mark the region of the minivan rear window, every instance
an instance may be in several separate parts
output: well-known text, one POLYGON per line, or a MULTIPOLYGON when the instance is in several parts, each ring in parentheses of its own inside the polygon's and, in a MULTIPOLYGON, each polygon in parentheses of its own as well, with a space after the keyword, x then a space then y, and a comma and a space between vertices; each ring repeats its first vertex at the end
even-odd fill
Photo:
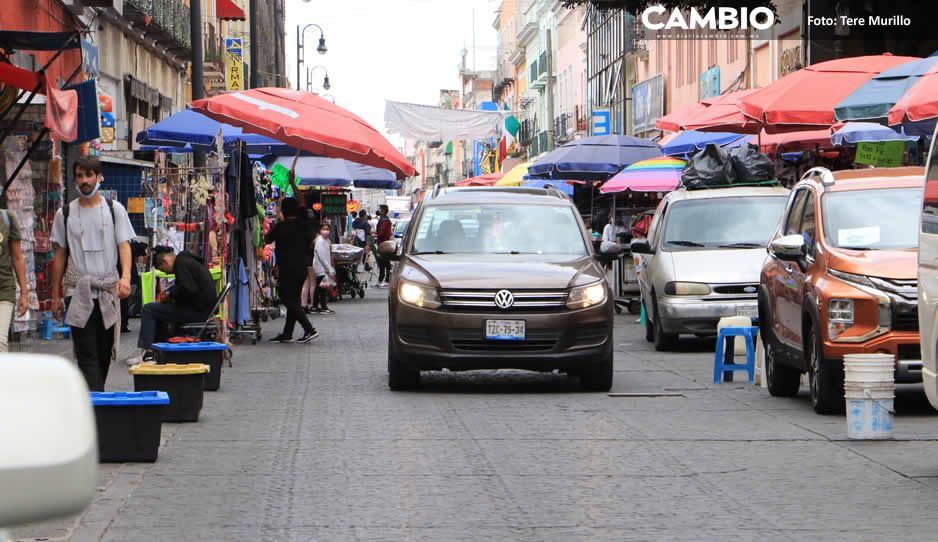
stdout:
POLYGON ((417 226, 413 231, 412 254, 456 253, 505 254, 554 254, 572 256, 586 256, 588 252, 574 209, 569 206, 538 205, 478 204, 445 204, 426 207, 421 214, 417 226))
POLYGON ((765 245, 775 231, 787 201, 787 196, 745 196, 698 199, 673 202, 669 209, 661 245, 670 250, 701 248, 757 248, 765 245))

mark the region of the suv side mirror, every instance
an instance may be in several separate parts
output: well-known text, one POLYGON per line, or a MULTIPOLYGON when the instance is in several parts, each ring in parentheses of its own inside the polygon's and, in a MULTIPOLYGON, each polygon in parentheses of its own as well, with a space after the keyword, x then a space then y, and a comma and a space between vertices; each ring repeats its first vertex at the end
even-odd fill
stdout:
POLYGON ((654 251, 647 240, 634 240, 631 244, 631 252, 634 254, 654 254, 654 251))
POLYGON ((398 241, 392 240, 388 240, 379 244, 377 248, 378 254, 383 257, 390 260, 398 260, 400 255, 398 251, 399 245, 398 241))
POLYGON ((94 415, 88 388, 83 377, 74 364, 56 356, 29 354, 1 354, 0 359, 0 447, 0 520, 0 528, 79 513, 91 502, 96 493, 98 452, 94 415))
POLYGON ((803 237, 799 234, 793 234, 784 236, 774 240, 769 245, 768 250, 770 254, 783 261, 799 262, 806 256, 807 250, 803 237))

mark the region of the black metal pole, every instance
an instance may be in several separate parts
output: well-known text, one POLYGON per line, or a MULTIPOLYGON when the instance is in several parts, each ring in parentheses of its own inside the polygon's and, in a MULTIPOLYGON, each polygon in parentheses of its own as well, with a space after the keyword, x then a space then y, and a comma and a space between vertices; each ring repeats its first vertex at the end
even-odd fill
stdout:
POLYGON ((300 90, 301 61, 300 56, 300 51, 303 49, 301 29, 300 25, 297 25, 297 32, 296 39, 297 43, 296 48, 296 90, 300 90))
MULTIPOLYGON (((191 79, 192 83, 191 92, 193 101, 205 98, 203 67, 204 69, 204 50, 202 20, 202 0, 190 0, 190 26, 192 54, 191 79)), ((205 151, 193 150, 193 166, 202 167, 205 163, 205 151)))
POLYGON ((260 85, 259 76, 259 56, 258 47, 259 37, 257 0, 249 0, 249 46, 251 63, 249 77, 250 88, 256 88, 260 85))
POLYGON ((282 87, 283 73, 285 69, 285 65, 281 65, 281 44, 283 37, 283 18, 282 0, 275 0, 274 5, 274 60, 275 86, 282 87))

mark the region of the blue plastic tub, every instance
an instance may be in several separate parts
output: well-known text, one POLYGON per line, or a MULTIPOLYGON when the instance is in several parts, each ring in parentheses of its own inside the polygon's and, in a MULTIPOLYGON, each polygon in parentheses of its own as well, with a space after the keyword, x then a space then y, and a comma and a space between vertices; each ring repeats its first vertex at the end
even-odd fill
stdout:
POLYGON ((170 403, 169 394, 161 391, 143 391, 139 392, 94 392, 90 394, 95 413, 97 430, 100 462, 154 462, 157 458, 161 435, 161 426, 164 408, 170 403))
POLYGON ((209 365, 210 369, 203 382, 204 390, 211 391, 217 391, 220 387, 221 371, 228 348, 227 344, 214 342, 201 342, 197 343, 182 343, 178 344, 168 343, 153 343, 153 349, 157 363, 162 364, 174 363, 178 364, 201 363, 209 365))

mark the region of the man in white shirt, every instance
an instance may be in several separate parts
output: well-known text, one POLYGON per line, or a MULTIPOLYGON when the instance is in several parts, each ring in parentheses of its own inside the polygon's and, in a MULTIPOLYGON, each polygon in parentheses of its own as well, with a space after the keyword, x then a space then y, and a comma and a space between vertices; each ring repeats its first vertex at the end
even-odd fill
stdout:
POLYGON ((103 391, 110 363, 115 356, 119 338, 120 308, 119 300, 129 296, 132 259, 130 242, 135 236, 127 211, 119 202, 107 200, 98 193, 103 178, 100 160, 83 156, 73 165, 74 181, 80 196, 55 214, 52 231, 52 241, 56 245, 52 277, 52 309, 55 316, 60 319, 66 311, 61 294, 63 284, 68 313, 64 323, 69 324, 76 361, 92 391, 103 391))

